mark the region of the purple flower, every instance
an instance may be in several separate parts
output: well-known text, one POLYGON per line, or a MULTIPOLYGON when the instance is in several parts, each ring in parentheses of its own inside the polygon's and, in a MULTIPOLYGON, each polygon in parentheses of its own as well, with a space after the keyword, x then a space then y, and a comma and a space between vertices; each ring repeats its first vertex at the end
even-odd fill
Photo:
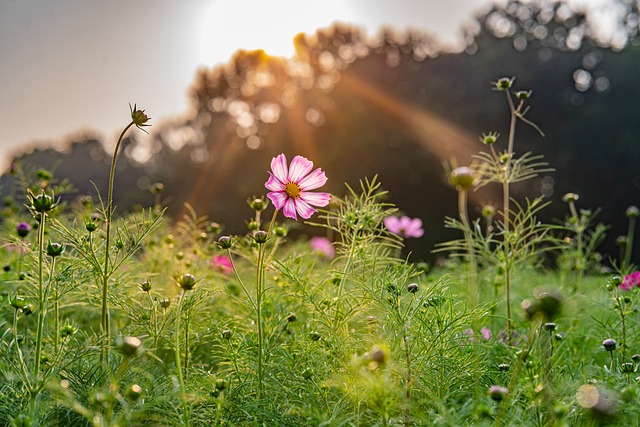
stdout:
POLYGON ((16 227, 16 231, 19 237, 26 237, 31 230, 31 226, 25 222, 20 222, 16 227))
POLYGON ((633 288, 634 287, 640 287, 640 271, 636 271, 624 277, 623 281, 618 287, 622 290, 629 290, 633 288))
POLYGON ((407 216, 398 217, 394 216, 387 216, 383 221, 386 228, 392 233, 404 238, 414 237, 416 238, 420 237, 424 234, 424 230, 422 228, 422 223, 421 219, 417 218, 412 219, 407 216))
POLYGON ((327 237, 315 236, 310 239, 310 244, 313 251, 321 254, 327 259, 332 259, 335 255, 335 249, 327 237))
POLYGON ((277 210, 283 209, 284 216, 296 220, 298 215, 305 219, 309 218, 317 211, 312 206, 324 207, 330 202, 330 193, 308 191, 319 188, 326 183, 327 179, 321 168, 313 169, 314 163, 301 156, 295 156, 291 162, 290 166, 287 166, 287 158, 283 153, 272 159, 270 176, 264 187, 272 191, 266 194, 277 210))

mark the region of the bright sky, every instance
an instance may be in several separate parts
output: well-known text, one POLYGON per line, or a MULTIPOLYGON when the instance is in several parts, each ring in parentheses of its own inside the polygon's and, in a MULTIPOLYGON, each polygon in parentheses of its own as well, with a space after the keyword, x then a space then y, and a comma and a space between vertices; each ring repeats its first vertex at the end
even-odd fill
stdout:
POLYGON ((187 91, 198 68, 214 66, 226 62, 237 49, 264 49, 268 54, 289 57, 293 52, 292 38, 299 32, 312 33, 337 21, 364 27, 370 35, 377 34, 381 26, 388 25, 401 29, 410 27, 436 34, 441 40, 452 43, 458 40, 460 26, 477 10, 488 7, 492 0, 123 0, 0 0, 0 164, 4 163, 5 156, 16 149, 22 150, 33 141, 60 142, 79 131, 91 129, 107 141, 116 138, 118 131, 129 122, 129 103, 135 103, 152 117, 151 123, 186 113, 188 108, 187 91))

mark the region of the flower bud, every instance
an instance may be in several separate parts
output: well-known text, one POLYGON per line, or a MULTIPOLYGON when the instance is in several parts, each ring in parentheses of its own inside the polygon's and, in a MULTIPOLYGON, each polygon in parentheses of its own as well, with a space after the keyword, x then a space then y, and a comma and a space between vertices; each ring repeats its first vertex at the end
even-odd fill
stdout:
POLYGON ((131 118, 136 127, 140 128, 143 126, 150 126, 146 123, 151 119, 145 114, 145 110, 140 110, 136 108, 136 104, 135 103, 133 107, 130 106, 131 118))
POLYGON ((627 208, 626 213, 627 218, 634 219, 639 217, 640 215, 640 209, 637 207, 632 205, 627 208))
POLYGON ((625 362, 627 363, 623 363, 621 367, 623 373, 632 373, 634 369, 634 367, 633 363, 629 362, 625 362))
POLYGON ((49 242, 46 249, 46 254, 51 257, 54 258, 60 256, 65 250, 65 245, 61 243, 53 242, 55 243, 49 242))
POLYGON ((553 332, 556 328, 557 325, 555 323, 549 322, 547 324, 546 322, 543 326, 546 331, 553 332))
POLYGON ((220 232, 222 228, 220 224, 215 222, 212 222, 207 225, 207 232, 211 234, 216 234, 220 232))
POLYGON ((615 275, 610 278, 610 283, 615 286, 618 286, 622 284, 623 283, 623 279, 622 277, 618 275, 615 275))
POLYGON ((621 247, 626 247, 628 243, 628 241, 627 236, 621 235, 616 238, 616 244, 621 247))
POLYGON ((229 329, 226 329, 221 332, 222 337, 226 340, 229 340, 233 334, 233 331, 229 329))
POLYGON ((295 313, 290 313, 286 318, 287 322, 292 323, 290 322, 295 322, 297 319, 297 317, 295 313))
POLYGON ((15 296, 10 296, 8 297, 8 301, 11 306, 17 310, 19 309, 23 309, 28 305, 28 301, 23 297, 14 295, 15 296))
POLYGON ((260 228, 260 224, 254 219, 252 219, 247 222, 247 227, 249 231, 256 231, 260 228))
POLYGON ((482 216, 485 218, 492 218, 495 214, 495 207, 492 205, 486 205, 482 207, 482 216))
POLYGON ((248 203, 251 208, 252 209, 257 212, 263 211, 267 206, 268 205, 268 201, 261 197, 259 198, 253 198, 248 200, 248 203))
POLYGON ((416 283, 412 283, 407 285, 407 291, 410 293, 415 293, 418 291, 419 287, 420 286, 416 283))
POLYGON ((117 345, 117 349, 123 356, 127 357, 131 357, 136 356, 140 352, 142 344, 141 340, 136 337, 129 336, 120 339, 117 345))
POLYGON ((67 323, 60 328, 60 336, 61 338, 65 338, 73 335, 78 332, 78 328, 72 324, 68 323, 67 323))
POLYGON ((505 363, 503 363, 498 365, 498 370, 504 372, 508 371, 510 367, 509 364, 505 363))
POLYGON ((195 286, 196 284, 196 280, 195 278, 192 274, 186 273, 179 276, 174 280, 176 280, 176 284, 182 289, 186 291, 192 290, 195 286))
POLYGON ((516 98, 520 100, 526 100, 530 98, 532 93, 532 91, 530 90, 528 91, 517 91, 515 94, 516 98))
POLYGON ((605 349, 605 350, 610 352, 616 349, 616 344, 617 344, 615 340, 610 338, 603 341, 603 346, 605 349))
POLYGON ((218 239, 217 244, 220 249, 230 249, 235 243, 235 239, 229 236, 222 236, 218 239))
POLYGON ((495 132, 491 132, 487 134, 483 133, 480 139, 481 142, 486 145, 493 145, 497 140, 499 136, 499 134, 495 132))
POLYGON ((258 244, 262 244, 266 243, 268 239, 268 235, 266 231, 262 230, 258 230, 253 236, 254 241, 258 244))
POLYGON ((563 197, 562 200, 567 203, 574 203, 579 200, 579 195, 575 193, 570 193, 566 193, 563 197))
POLYGON ((91 233, 97 230, 99 226, 98 223, 98 218, 96 217, 91 217, 93 218, 88 218, 84 220, 84 225, 86 230, 90 233, 91 233))
POLYGON ((164 298, 160 300, 159 303, 162 308, 166 310, 170 305, 171 303, 170 299, 166 298, 164 298))
POLYGON ((459 191, 463 190, 467 190, 473 187, 475 180, 472 171, 469 167, 459 167, 450 172, 450 180, 453 186, 459 191))
POLYGON ((311 331, 309 334, 311 340, 313 341, 317 341, 321 339, 321 335, 319 332, 315 331, 311 331))
POLYGON ((282 226, 278 226, 274 228, 274 235, 281 238, 286 237, 288 232, 286 228, 282 226))
POLYGON ((29 233, 31 230, 31 226, 25 222, 20 222, 16 227, 16 233, 17 233, 19 237, 26 237, 29 233))
POLYGON ((44 193, 42 193, 36 196, 29 192, 30 205, 30 209, 35 212, 40 213, 45 213, 50 211, 55 207, 54 198, 44 193))
POLYGON ((493 385, 488 389, 488 393, 491 399, 497 402, 498 402, 502 401, 504 397, 508 394, 508 389, 504 387, 497 385, 493 385))
POLYGON ((509 89, 512 85, 514 78, 510 78, 505 77, 498 79, 498 80, 495 84, 497 90, 504 91, 509 89))
POLYGON ((148 292, 152 289, 152 285, 150 281, 147 279, 139 285, 139 288, 144 292, 148 292))
POLYGON ((159 194, 163 192, 164 190, 164 184, 159 182, 153 184, 149 187, 149 191, 153 194, 159 194))

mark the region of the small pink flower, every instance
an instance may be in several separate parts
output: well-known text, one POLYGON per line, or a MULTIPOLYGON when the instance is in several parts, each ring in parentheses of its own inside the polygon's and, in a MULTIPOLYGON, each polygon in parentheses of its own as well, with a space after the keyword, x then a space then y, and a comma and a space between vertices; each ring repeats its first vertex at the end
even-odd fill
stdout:
POLYGON ((412 219, 407 216, 398 217, 394 216, 387 216, 383 221, 386 228, 392 233, 404 238, 414 237, 417 238, 422 236, 424 232, 421 219, 417 218, 412 219))
POLYGON ((618 287, 622 290, 629 290, 633 288, 634 287, 640 287, 640 271, 637 271, 625 276, 623 281, 618 287))
POLYGON ((310 244, 313 251, 321 254, 327 259, 332 259, 335 255, 335 249, 327 237, 315 236, 310 239, 310 244))
POLYGON ((210 262, 210 263, 214 270, 224 274, 230 274, 233 270, 230 258, 226 255, 215 255, 210 262))
POLYGON ((320 167, 312 171, 314 164, 306 158, 301 156, 295 156, 288 168, 286 157, 283 153, 272 159, 270 176, 264 187, 272 191, 266 194, 277 210, 282 209, 285 217, 297 220, 297 214, 306 219, 310 218, 316 211, 312 206, 324 207, 330 202, 330 193, 318 192, 308 192, 321 187, 328 180, 320 167))
POLYGON ((485 340, 489 340, 491 338, 492 334, 491 335, 491 330, 485 327, 483 327, 480 332, 482 336, 483 336, 485 340))

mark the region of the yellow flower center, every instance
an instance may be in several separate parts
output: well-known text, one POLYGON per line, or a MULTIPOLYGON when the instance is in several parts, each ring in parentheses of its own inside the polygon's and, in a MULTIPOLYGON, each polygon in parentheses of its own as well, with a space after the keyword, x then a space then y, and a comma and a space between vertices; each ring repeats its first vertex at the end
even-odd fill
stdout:
POLYGON ((300 196, 301 190, 299 186, 296 183, 290 182, 285 185, 285 191, 288 196, 292 198, 296 198, 300 196))

